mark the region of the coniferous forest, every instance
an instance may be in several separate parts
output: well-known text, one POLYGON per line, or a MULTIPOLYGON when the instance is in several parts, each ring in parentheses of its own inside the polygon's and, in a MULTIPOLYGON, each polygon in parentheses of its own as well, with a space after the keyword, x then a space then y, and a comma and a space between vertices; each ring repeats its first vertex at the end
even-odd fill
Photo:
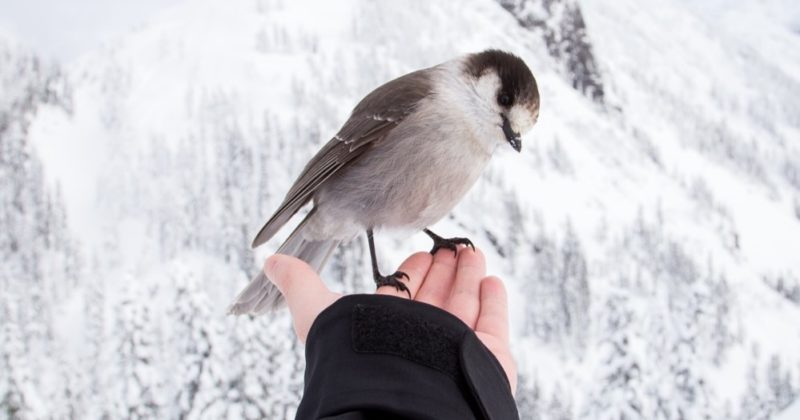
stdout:
MULTIPOLYGON (((0 35, 0 419, 292 419, 303 388, 304 355, 286 312, 255 318, 225 316, 225 307, 287 235, 289 227, 256 252, 250 242, 312 154, 336 132, 358 100, 381 83, 415 69, 431 66, 466 52, 498 47, 521 55, 536 75, 542 99, 539 123, 524 139, 522 154, 500 151, 473 190, 435 230, 448 236, 468 236, 486 253, 489 271, 504 279, 511 295, 512 347, 521 368, 517 404, 524 419, 776 419, 800 399, 800 28, 798 10, 785 0, 688 1, 626 0, 580 3, 576 0, 367 1, 203 0, 169 7, 145 24, 67 63, 45 58, 23 41, 0 35)), ((337 249, 322 275, 330 287, 350 294, 373 291, 365 237, 337 249)), ((384 271, 395 268, 409 253, 430 248, 428 237, 414 232, 377 232, 384 271)))

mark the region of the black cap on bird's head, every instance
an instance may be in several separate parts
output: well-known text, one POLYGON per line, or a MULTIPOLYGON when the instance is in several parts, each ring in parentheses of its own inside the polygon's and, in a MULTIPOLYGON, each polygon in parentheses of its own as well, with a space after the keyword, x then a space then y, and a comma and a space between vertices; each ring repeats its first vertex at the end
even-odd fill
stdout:
POLYGON ((500 116, 499 126, 506 140, 517 152, 521 151, 521 135, 532 127, 538 118, 540 98, 537 83, 532 73, 524 61, 515 55, 507 52, 493 49, 470 55, 466 61, 465 71, 476 79, 492 72, 499 80, 499 85, 494 93, 493 104, 500 116))

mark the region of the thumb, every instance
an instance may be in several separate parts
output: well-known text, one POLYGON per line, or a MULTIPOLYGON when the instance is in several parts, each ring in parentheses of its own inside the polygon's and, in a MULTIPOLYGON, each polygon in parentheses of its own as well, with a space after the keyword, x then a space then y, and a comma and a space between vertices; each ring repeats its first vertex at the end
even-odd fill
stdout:
POLYGON ((327 287, 324 285, 318 275, 308 264, 301 260, 287 255, 276 254, 271 256, 266 260, 263 270, 268 279, 279 289, 287 301, 296 300, 301 295, 308 293, 312 290, 324 291, 328 291, 327 287))
POLYGON ((301 260, 287 255, 276 254, 268 258, 264 265, 264 272, 267 277, 281 292, 286 300, 293 319, 296 331, 300 340, 304 342, 312 323, 319 313, 339 298, 338 294, 332 293, 324 284, 317 273, 307 264, 301 260))

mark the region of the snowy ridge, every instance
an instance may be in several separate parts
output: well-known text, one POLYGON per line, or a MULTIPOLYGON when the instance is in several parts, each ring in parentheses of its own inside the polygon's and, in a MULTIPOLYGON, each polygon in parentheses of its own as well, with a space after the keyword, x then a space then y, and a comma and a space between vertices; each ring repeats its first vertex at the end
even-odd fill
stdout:
MULTIPOLYGON (((586 21, 580 37, 560 33, 557 38, 590 44, 603 94, 600 101, 568 76, 540 29, 525 27, 509 1, 473 0, 458 2, 329 2, 265 0, 229 3, 203 0, 173 7, 147 25, 64 68, 71 106, 38 106, 21 141, 41 163, 40 185, 60 191, 65 208, 67 237, 75 237, 78 263, 69 287, 42 303, 56 315, 33 320, 11 315, 32 302, 22 291, 37 278, 59 284, 58 266, 46 275, 29 267, 3 276, 0 312, 4 326, 0 353, 7 361, 25 358, 33 371, 51 371, 50 376, 0 374, 0 418, 23 412, 23 418, 291 418, 302 388, 302 350, 292 335, 286 314, 255 319, 224 317, 224 307, 290 229, 253 254, 248 244, 309 157, 335 133, 358 99, 385 80, 469 52, 491 47, 510 50, 526 60, 536 75, 543 99, 539 123, 523 141, 523 154, 500 151, 479 183, 450 216, 432 229, 445 235, 468 236, 486 252, 490 271, 505 279, 511 291, 515 351, 522 375, 517 399, 523 418, 768 419, 796 399, 800 388, 800 196, 800 38, 790 2, 678 2, 621 0, 605 4, 565 2, 586 21), (37 328, 54 331, 37 339, 37 328)), ((366 245, 360 238, 337 252, 323 275, 331 287, 350 292, 371 291, 366 245)), ((377 239, 384 271, 395 267, 410 252, 430 247, 426 236, 380 232, 377 239)), ((526 1, 528 8, 561 7, 556 0, 526 1)), ((4 93, 19 80, 2 69, 4 93)), ((0 250, 18 262, 25 257, 8 246, 0 250)), ((31 220, 13 219, 15 226, 35 226, 31 220)), ((5 224, 10 206, 0 209, 5 224)), ((43 194, 24 199, 41 203, 43 194)), ((34 76, 32 86, 48 85, 34 76)))

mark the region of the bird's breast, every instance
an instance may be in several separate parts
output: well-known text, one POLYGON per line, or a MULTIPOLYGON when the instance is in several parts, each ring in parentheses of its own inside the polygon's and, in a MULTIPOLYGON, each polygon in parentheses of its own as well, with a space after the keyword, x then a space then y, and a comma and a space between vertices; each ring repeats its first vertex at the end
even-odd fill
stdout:
POLYGON ((391 163, 387 162, 390 166, 378 171, 388 181, 377 194, 381 197, 375 224, 380 226, 395 227, 422 228, 434 223, 449 213, 478 179, 489 158, 489 154, 479 146, 471 137, 472 133, 458 126, 443 122, 438 125, 427 125, 420 127, 415 134, 412 129, 407 137, 387 140, 396 140, 386 156, 392 156, 391 163))
POLYGON ((450 212, 477 180, 490 158, 490 151, 486 150, 485 142, 478 141, 469 126, 451 116, 438 114, 434 111, 416 113, 392 130, 386 138, 374 144, 358 160, 335 176, 321 188, 316 198, 320 212, 327 214, 331 223, 357 223, 364 227, 378 227, 419 229, 435 223, 450 212))

